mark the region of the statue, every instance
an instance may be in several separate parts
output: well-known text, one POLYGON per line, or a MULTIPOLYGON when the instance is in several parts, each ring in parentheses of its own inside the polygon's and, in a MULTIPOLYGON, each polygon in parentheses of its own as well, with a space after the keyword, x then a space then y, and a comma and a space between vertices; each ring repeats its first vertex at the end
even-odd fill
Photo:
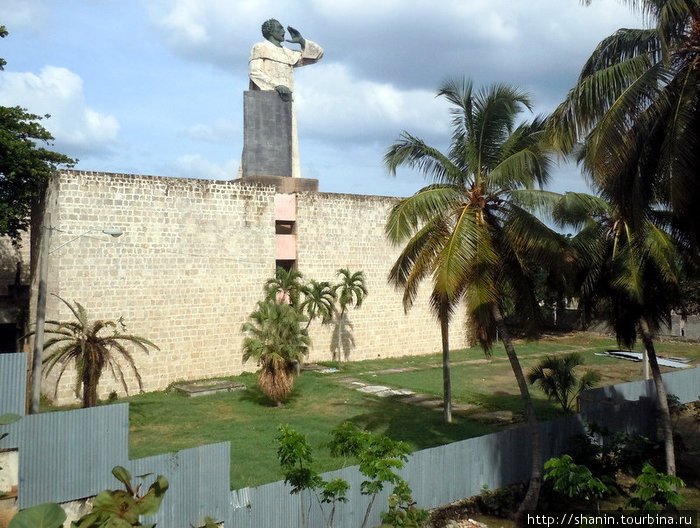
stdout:
POLYGON ((300 170, 296 118, 294 109, 293 96, 294 87, 293 68, 315 63, 323 57, 323 50, 318 44, 306 39, 296 29, 287 26, 291 39, 286 41, 299 44, 302 50, 298 51, 281 46, 285 39, 285 30, 278 20, 270 19, 262 24, 262 33, 265 40, 254 45, 251 52, 249 63, 250 90, 273 90, 277 92, 282 100, 292 104, 292 177, 300 177, 300 170))

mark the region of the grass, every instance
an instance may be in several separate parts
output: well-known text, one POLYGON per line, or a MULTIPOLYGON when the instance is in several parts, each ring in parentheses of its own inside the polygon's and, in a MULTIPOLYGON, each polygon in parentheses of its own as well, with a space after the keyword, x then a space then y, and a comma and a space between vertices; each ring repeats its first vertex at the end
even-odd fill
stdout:
MULTIPOLYGON (((321 471, 337 469, 341 462, 330 457, 320 446, 335 426, 349 420, 370 431, 408 442, 414 451, 493 432, 504 427, 484 423, 456 413, 453 425, 443 424, 441 412, 359 392, 346 387, 336 381, 339 374, 304 373, 297 379, 291 399, 283 408, 277 408, 257 389, 255 374, 246 374, 232 378, 247 384, 247 390, 190 398, 178 392, 168 391, 140 395, 121 400, 130 402, 130 458, 138 458, 223 441, 231 441, 231 486, 235 489, 282 479, 277 459, 275 438, 279 424, 286 424, 305 434, 314 448, 315 468, 321 471)), ((487 359, 479 348, 454 351, 452 355, 452 380, 455 402, 473 403, 488 411, 511 410, 518 418, 522 413, 522 406, 511 370, 502 348, 495 348, 491 357, 487 359)), ((641 364, 595 356, 593 353, 616 347, 614 340, 594 334, 580 334, 515 344, 525 372, 547 354, 578 351, 585 355, 585 368, 597 369, 603 376, 602 386, 641 378, 641 364)), ((341 363, 339 373, 367 381, 442 396, 441 358, 439 354, 432 355, 341 363), (407 368, 413 369, 396 373, 389 370, 407 368)), ((685 343, 659 343, 658 354, 688 357, 700 363, 700 345, 685 343)), ((561 410, 534 388, 531 393, 540 419, 551 419, 561 415, 561 410)))
MULTIPOLYGON (((306 371, 297 381, 290 401, 282 408, 276 408, 257 388, 255 375, 249 374, 236 377, 250 388, 244 391, 216 394, 191 398, 176 392, 161 392, 145 394, 126 399, 130 404, 130 458, 137 458, 211 443, 231 441, 231 486, 235 489, 282 479, 277 459, 275 438, 279 424, 286 424, 307 435, 311 445, 317 447, 329 440, 329 432, 340 423, 351 420, 366 429, 408 442, 413 451, 493 432, 496 428, 475 421, 459 419, 449 426, 443 424, 441 413, 386 399, 382 399, 340 386, 327 376, 306 371)), ((317 470, 326 471, 339 468, 342 462, 331 458, 324 449, 317 449, 314 453, 317 470)))
MULTIPOLYGON (((522 406, 517 385, 505 353, 501 347, 495 347, 488 358, 478 346, 451 352, 451 376, 453 391, 453 401, 479 405, 489 411, 508 410, 522 416, 522 406)), ((576 371, 596 370, 601 376, 600 386, 642 379, 642 364, 594 355, 618 346, 614 339, 596 334, 577 333, 561 337, 553 337, 530 342, 520 341, 516 342, 516 350, 525 374, 548 354, 579 352, 586 363, 576 371)), ((362 361, 340 365, 342 371, 368 382, 413 390, 417 392, 442 396, 442 376, 441 357, 436 355, 411 358, 404 363, 404 368, 416 369, 402 372, 391 372, 392 369, 400 368, 400 359, 362 361)), ((682 342, 660 342, 657 347, 658 355, 680 356, 690 358, 695 363, 700 362, 700 348, 697 344, 682 342)), ((535 388, 531 392, 539 420, 550 420, 561 415, 560 409, 535 388)), ((670 368, 661 368, 663 372, 675 370, 670 368)))

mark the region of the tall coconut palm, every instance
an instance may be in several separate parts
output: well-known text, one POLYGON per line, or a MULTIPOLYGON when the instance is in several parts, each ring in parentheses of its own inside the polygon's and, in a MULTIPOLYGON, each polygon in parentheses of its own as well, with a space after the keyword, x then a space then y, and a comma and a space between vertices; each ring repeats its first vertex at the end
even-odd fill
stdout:
POLYGON ((663 231, 667 228, 697 261, 700 226, 695 208, 700 198, 700 180, 696 177, 700 162, 700 0, 623 0, 626 4, 643 13, 651 24, 648 29, 621 29, 601 42, 586 63, 575 86, 552 116, 551 125, 557 142, 564 152, 580 146, 578 156, 585 170, 615 210, 609 232, 614 233, 612 245, 607 244, 609 270, 619 286, 607 298, 608 313, 627 336, 640 334, 644 342, 659 399, 665 438, 668 473, 676 473, 668 407, 653 344, 656 314, 668 310, 663 300, 667 292, 659 292, 662 297, 643 294, 646 289, 655 287, 657 272, 669 280, 669 269, 656 269, 660 262, 648 248, 668 246, 669 242, 663 231), (662 217, 671 212, 671 222, 662 217), (637 306, 643 299, 645 306, 637 306))
MULTIPOLYGON (((700 180, 697 176, 697 168, 700 164, 700 0, 621 0, 644 15, 651 24, 647 29, 621 29, 600 42, 582 69, 577 83, 553 115, 551 123, 562 150, 571 150, 579 141, 586 140, 586 148, 583 157, 585 167, 600 186, 617 188, 628 194, 627 204, 632 200, 659 202, 673 210, 676 232, 686 244, 691 245, 696 256, 700 241, 700 216, 695 213, 696 204, 700 202, 700 180)), ((634 211, 622 208, 621 212, 631 223, 634 211)))
POLYGON ((307 330, 313 319, 320 318, 322 324, 326 324, 332 320, 336 299, 335 293, 330 283, 326 281, 319 282, 312 279, 307 286, 304 295, 305 297, 300 306, 302 313, 305 314, 308 320, 306 326, 307 330))
POLYGON ((44 348, 48 353, 44 360, 47 375, 55 366, 60 365, 56 388, 68 365, 74 364, 77 370, 76 387, 76 395, 80 394, 81 387, 83 407, 92 407, 98 405, 97 387, 105 369, 109 369, 115 379, 119 380, 128 394, 128 389, 120 358, 133 370, 140 390, 142 382, 133 357, 126 345, 131 344, 147 353, 149 347, 158 348, 155 344, 144 338, 119 332, 125 329, 123 321, 101 320, 91 321, 85 308, 78 302, 71 304, 62 298, 57 297, 69 308, 76 320, 67 322, 47 321, 45 332, 53 337, 46 340, 44 348))
POLYGON ((420 282, 429 277, 432 281, 431 306, 441 325, 445 398, 445 420, 449 421, 450 396, 448 327, 451 315, 461 300, 466 300, 469 332, 489 353, 498 329, 520 390, 532 443, 532 472, 527 494, 518 514, 535 507, 541 483, 542 459, 539 429, 526 380, 505 323, 502 309, 505 301, 512 302, 525 321, 537 322, 539 313, 525 259, 542 263, 559 249, 557 236, 530 212, 549 202, 554 195, 533 188, 547 181, 550 162, 542 143, 545 120, 539 117, 516 126, 516 119, 521 112, 532 107, 529 96, 517 88, 505 85, 494 85, 476 92, 469 80, 451 80, 438 90, 452 105, 452 143, 448 153, 444 154, 405 132, 385 155, 385 164, 393 174, 403 165, 419 169, 435 182, 395 205, 387 220, 386 233, 391 243, 405 246, 390 273, 389 280, 404 291, 403 305, 407 310, 414 302, 420 282))
POLYGON ((582 229, 571 241, 578 256, 578 287, 580 292, 579 305, 587 320, 598 318, 605 320, 615 332, 618 342, 629 347, 640 337, 644 345, 659 401, 661 427, 664 437, 667 474, 675 474, 675 459, 670 412, 667 401, 667 394, 661 375, 654 347, 654 339, 662 325, 670 325, 670 309, 682 303, 680 282, 682 257, 672 237, 657 224, 668 214, 664 211, 642 216, 628 223, 618 206, 607 201, 603 197, 611 198, 610 194, 602 190, 602 198, 568 192, 555 209, 555 215, 561 221, 582 229))
POLYGON ((363 271, 352 272, 347 268, 337 269, 337 275, 340 276, 340 282, 334 286, 332 290, 338 301, 340 309, 337 313, 337 346, 338 360, 341 359, 343 348, 343 339, 344 327, 350 325, 346 320, 346 312, 349 307, 359 308, 368 294, 365 282, 365 275, 363 271))
POLYGON ((302 363, 310 345, 310 339, 306 330, 300 326, 305 319, 298 309, 291 305, 268 300, 258 302, 256 310, 250 314, 249 321, 243 324, 242 330, 246 335, 243 342, 243 362, 255 357, 261 368, 258 378, 258 385, 264 393, 280 407, 293 389, 295 365, 302 363))

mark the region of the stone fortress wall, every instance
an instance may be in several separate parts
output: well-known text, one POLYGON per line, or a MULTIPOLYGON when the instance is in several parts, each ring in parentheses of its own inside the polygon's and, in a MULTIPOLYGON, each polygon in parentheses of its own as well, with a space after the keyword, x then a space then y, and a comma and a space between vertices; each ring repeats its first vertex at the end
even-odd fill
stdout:
MULTIPOLYGON (((176 381, 231 375, 257 369, 255 363, 242 364, 241 326, 262 296, 263 284, 275 271, 275 187, 244 184, 236 182, 75 171, 62 171, 46 194, 52 229, 51 249, 91 229, 95 230, 50 254, 48 291, 84 305, 92 318, 118 319, 122 315, 128 332, 150 339, 160 347, 146 355, 138 350, 133 353, 146 391, 159 390, 176 381), (100 233, 103 228, 121 228, 125 234, 116 239, 100 233)), ((369 294, 361 308, 348 313, 354 344, 347 357, 352 360, 428 353, 440 351, 440 329, 427 304, 428 287, 409 314, 404 314, 400 293, 387 283, 387 275, 399 252, 384 238, 384 222, 396 198, 310 192, 296 194, 297 269, 308 279, 336 281, 336 270, 342 267, 365 271, 369 294)), ((313 343, 309 361, 330 360, 335 346, 336 327, 313 322, 309 330, 313 343)), ((74 401, 75 373, 68 369, 54 398, 55 373, 46 380, 43 390, 60 404, 74 401)), ((68 320, 72 315, 56 296, 48 295, 47 320, 68 320)), ((458 314, 452 326, 451 347, 465 346, 463 314, 458 314)), ((123 395, 122 386, 106 372, 100 383, 100 398, 114 391, 123 395)), ((36 284, 31 285, 30 322, 35 320, 36 284)), ((138 387, 130 369, 124 368, 131 393, 138 387)))

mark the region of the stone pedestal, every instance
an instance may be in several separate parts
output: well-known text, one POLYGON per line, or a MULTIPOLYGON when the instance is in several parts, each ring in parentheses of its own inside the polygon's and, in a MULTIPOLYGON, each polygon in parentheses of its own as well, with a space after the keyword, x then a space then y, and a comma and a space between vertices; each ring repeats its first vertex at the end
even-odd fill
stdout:
POLYGON ((242 158, 242 179, 261 177, 292 177, 292 103, 283 101, 275 91, 244 91, 244 142, 242 158))

